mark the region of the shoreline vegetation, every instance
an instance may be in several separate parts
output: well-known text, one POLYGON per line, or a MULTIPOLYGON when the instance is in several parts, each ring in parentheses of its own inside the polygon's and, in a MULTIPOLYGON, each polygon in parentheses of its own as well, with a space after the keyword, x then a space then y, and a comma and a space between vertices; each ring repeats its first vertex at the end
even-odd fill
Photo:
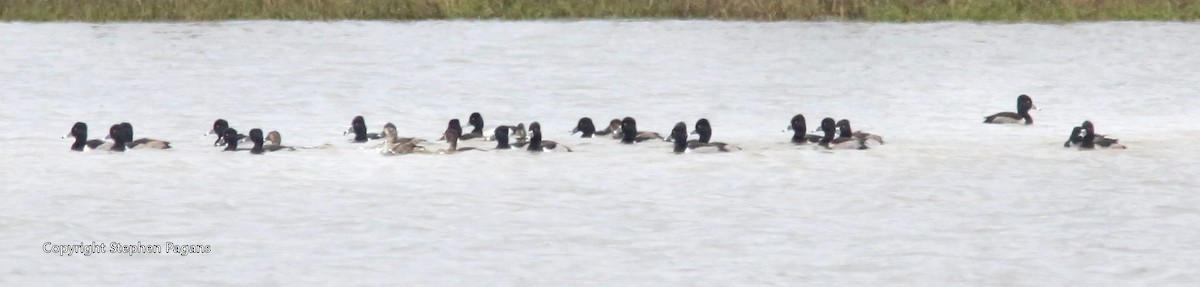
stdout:
POLYGON ((535 20, 550 19, 703 19, 773 21, 796 20, 825 20, 903 22, 956 21, 1035 22, 1116 21, 1200 21, 1200 0, 0 0, 0 21, 70 21, 93 22, 253 20, 386 20, 475 19, 535 20))

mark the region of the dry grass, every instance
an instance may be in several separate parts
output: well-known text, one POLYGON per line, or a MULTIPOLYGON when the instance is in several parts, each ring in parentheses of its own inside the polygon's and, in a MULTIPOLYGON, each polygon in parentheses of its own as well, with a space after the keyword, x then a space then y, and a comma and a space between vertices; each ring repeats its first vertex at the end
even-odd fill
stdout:
POLYGON ((0 0, 0 21, 76 21, 95 22, 118 21, 192 21, 241 19, 320 20, 362 19, 367 20, 454 19, 549 19, 644 18, 754 20, 801 20, 922 21, 960 20, 973 21, 1033 21, 1046 22, 1124 20, 1153 20, 1184 21, 1200 19, 1200 0, 644 0, 640 1, 626 0, 0 0))

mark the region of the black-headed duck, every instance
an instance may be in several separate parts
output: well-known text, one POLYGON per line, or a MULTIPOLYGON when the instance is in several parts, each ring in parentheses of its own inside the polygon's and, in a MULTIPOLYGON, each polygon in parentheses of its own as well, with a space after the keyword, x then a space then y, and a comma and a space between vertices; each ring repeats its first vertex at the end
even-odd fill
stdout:
POLYGON ((1003 124, 1022 124, 1029 125, 1033 124, 1033 120, 1029 112, 1032 109, 1037 109, 1029 96, 1022 94, 1017 99, 1017 112, 1001 112, 985 117, 984 123, 1003 124))

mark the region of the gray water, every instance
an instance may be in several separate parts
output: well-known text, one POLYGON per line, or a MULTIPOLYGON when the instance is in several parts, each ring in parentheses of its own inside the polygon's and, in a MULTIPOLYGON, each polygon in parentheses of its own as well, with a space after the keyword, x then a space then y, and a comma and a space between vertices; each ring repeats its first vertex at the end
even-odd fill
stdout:
MULTIPOLYGON (((1081 286, 1194 285, 1200 278, 1200 196, 1196 195, 1199 128, 1190 121, 1198 104, 1195 79, 1200 79, 1200 25, 1189 23, 993 24, 948 23, 918 24, 587 21, 583 22, 248 22, 121 24, 0 24, 0 158, 0 286, 59 285, 552 285, 1081 286), (437 139, 449 118, 465 119, 472 112, 483 113, 488 131, 500 124, 541 122, 546 137, 576 150, 533 155, 519 150, 441 155, 384 156, 341 135, 353 116, 364 115, 372 132, 392 121, 403 135, 437 139), (627 147, 607 138, 581 139, 567 133, 583 115, 602 123, 615 117, 635 116, 641 129, 667 133, 675 123, 710 119, 715 139, 742 147, 738 152, 671 154, 669 143, 649 142, 627 147), (812 130, 821 118, 850 119, 855 128, 882 135, 888 143, 863 151, 826 151, 790 144, 782 130, 796 113, 804 113, 812 130), (133 122, 136 136, 171 140, 174 149, 76 153, 62 137, 76 120, 88 123, 94 139, 115 122, 133 122), (281 131, 286 145, 331 147, 269 154, 222 153, 203 135, 219 117, 244 133, 252 128, 281 131), (197 254, 47 254, 42 245, 92 243, 210 245, 210 252, 197 254), (1060 147, 1072 128, 1086 119, 1097 124, 1097 132, 1121 139, 1129 150, 1074 151, 1060 147), (1039 108, 1033 126, 980 124, 984 116, 1013 109, 1018 94, 1029 94, 1039 108)), ((494 143, 471 141, 463 146, 490 147, 494 143)))

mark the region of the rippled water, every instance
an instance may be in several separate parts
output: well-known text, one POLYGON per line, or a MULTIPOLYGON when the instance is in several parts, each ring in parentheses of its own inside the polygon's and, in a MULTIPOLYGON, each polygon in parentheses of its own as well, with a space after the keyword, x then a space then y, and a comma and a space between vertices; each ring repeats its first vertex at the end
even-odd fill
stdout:
POLYGON ((0 285, 594 285, 972 285, 1005 286, 1194 285, 1200 278, 1200 204, 1195 116, 1200 68, 1200 25, 1189 23, 1103 23, 1062 25, 797 23, 589 21, 585 22, 251 22, 144 24, 0 24, 0 157, 0 285), (572 146, 577 152, 537 154, 515 151, 386 157, 347 142, 341 133, 354 115, 364 115, 373 132, 390 120, 406 135, 436 139, 450 118, 465 119, 470 112, 482 112, 489 130, 497 125, 541 121, 547 138, 572 146), (625 146, 609 139, 578 139, 566 133, 582 115, 599 121, 633 115, 643 130, 666 132, 678 121, 712 120, 716 139, 745 148, 729 154, 671 154, 667 142, 625 146), (821 117, 850 118, 856 128, 883 135, 889 143, 864 151, 822 151, 786 144, 789 135, 780 132, 794 113, 805 113, 812 128, 821 117), (76 120, 90 124, 94 139, 109 125, 127 120, 136 126, 137 136, 171 140, 174 150, 70 153, 65 135, 76 120), (280 130, 289 145, 335 147, 259 156, 219 152, 203 134, 217 117, 228 119, 236 129, 280 130), (210 253, 57 255, 44 253, 43 244, 101 243, 210 245, 210 253), (1096 122, 1099 133, 1119 137, 1129 150, 1079 152, 1060 148, 1072 127, 1085 120, 1096 122), (1030 94, 1039 108, 1033 126, 981 125, 982 116, 1013 109, 1018 94, 1030 94))

